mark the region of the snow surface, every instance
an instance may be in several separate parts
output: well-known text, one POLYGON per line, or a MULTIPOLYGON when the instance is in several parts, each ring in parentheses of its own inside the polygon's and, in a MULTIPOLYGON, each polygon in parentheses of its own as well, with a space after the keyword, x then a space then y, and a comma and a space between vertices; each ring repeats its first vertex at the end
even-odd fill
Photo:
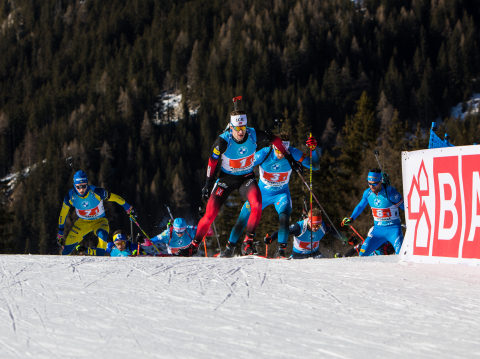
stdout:
POLYGON ((274 358, 446 358, 471 358, 480 356, 480 268, 455 265, 434 265, 399 262, 397 256, 292 261, 255 258, 222 259, 206 258, 113 258, 12 255, 0 257, 0 358, 274 358))

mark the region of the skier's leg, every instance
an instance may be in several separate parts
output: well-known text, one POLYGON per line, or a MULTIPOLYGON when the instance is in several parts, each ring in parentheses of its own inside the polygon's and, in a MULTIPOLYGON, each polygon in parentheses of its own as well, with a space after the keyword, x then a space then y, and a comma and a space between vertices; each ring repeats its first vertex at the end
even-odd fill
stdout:
POLYGON ((200 220, 197 227, 197 231, 193 241, 199 243, 207 233, 210 226, 217 216, 219 211, 222 206, 226 201, 231 192, 237 188, 231 183, 226 184, 220 178, 215 185, 210 196, 209 200, 207 204, 206 211, 204 215, 200 220), (225 184, 226 188, 221 186, 225 184))
POLYGON ((278 243, 281 244, 286 244, 288 239, 289 231, 289 218, 291 213, 292 207, 292 203, 290 193, 288 192, 275 196, 275 207, 279 216, 279 220, 278 243))
POLYGON ((247 198, 250 204, 251 210, 250 216, 247 223, 247 235, 254 235, 257 227, 260 221, 262 212, 262 196, 259 188, 257 183, 254 179, 250 179, 242 184, 239 189, 239 191, 242 196, 247 198))
POLYGON ((229 242, 234 243, 238 242, 237 241, 240 237, 247 223, 250 216, 250 210, 251 212, 249 201, 245 202, 242 208, 239 216, 230 234, 229 242))
POLYGON ((386 239, 382 227, 374 227, 374 229, 369 232, 369 234, 365 240, 365 241, 361 247, 359 254, 361 256, 368 256, 372 254, 374 250, 376 250, 385 240, 386 239))
POLYGON ((395 254, 399 254, 404 239, 401 225, 395 226, 391 225, 393 226, 388 226, 386 239, 391 243, 395 251, 395 254))
POLYGON ((109 231, 109 225, 108 221, 105 217, 103 218, 97 219, 93 225, 93 230, 95 234, 99 239, 98 243, 97 248, 106 249, 107 247, 107 243, 109 231))
POLYGON ((71 229, 66 238, 64 248, 61 255, 70 255, 77 245, 77 244, 83 240, 83 237, 91 231, 90 226, 87 220, 82 219, 78 219, 74 224, 71 229))

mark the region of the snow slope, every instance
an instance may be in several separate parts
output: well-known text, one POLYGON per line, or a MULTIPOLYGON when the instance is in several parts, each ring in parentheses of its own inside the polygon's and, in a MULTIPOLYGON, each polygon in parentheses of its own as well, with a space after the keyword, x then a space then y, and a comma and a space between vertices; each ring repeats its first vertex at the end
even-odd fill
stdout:
POLYGON ((432 265, 398 262, 398 256, 293 261, 252 258, 219 259, 209 258, 115 258, 36 256, 0 256, 0 358, 260 358, 438 358, 471 358, 480 356, 480 268, 455 265, 432 265))

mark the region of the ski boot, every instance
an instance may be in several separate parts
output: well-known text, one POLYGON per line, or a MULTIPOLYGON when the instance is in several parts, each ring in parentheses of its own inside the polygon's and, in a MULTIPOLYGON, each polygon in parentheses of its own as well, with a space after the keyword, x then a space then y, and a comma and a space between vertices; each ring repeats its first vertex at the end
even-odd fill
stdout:
POLYGON ((229 241, 227 244, 226 249, 221 253, 219 257, 222 258, 229 258, 233 257, 235 251, 236 243, 233 243, 229 241))
POLYGON ((275 259, 284 259, 285 257, 285 255, 286 243, 279 243, 279 244, 275 253, 274 256, 275 259))
POLYGON ((254 234, 247 234, 245 238, 243 244, 242 242, 242 247, 241 252, 243 256, 250 255, 257 255, 257 250, 255 245, 253 242, 253 240, 254 234))

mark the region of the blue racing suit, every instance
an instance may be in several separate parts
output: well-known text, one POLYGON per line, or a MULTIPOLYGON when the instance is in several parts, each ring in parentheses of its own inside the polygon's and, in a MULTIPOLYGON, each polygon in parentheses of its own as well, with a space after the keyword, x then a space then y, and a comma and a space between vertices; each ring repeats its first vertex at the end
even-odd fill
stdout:
POLYGON ((197 226, 187 226, 182 237, 179 237, 172 227, 168 228, 160 234, 150 239, 155 245, 163 243, 167 245, 168 253, 172 254, 176 254, 179 250, 187 247, 192 241, 197 231, 197 226))
POLYGON ((366 189, 363 194, 362 199, 356 207, 351 215, 352 219, 356 219, 369 203, 374 219, 374 228, 369 233, 360 250, 359 256, 369 256, 381 245, 387 241, 391 243, 395 250, 395 253, 398 254, 403 242, 403 236, 401 224, 399 208, 404 210, 404 202, 402 197, 394 187, 382 185, 380 192, 376 194, 370 189, 366 189))
MULTIPOLYGON (((262 198, 262 210, 273 203, 276 210, 279 215, 280 225, 278 233, 278 243, 286 243, 289 232, 289 219, 292 208, 292 202, 289 190, 289 182, 292 171, 291 167, 285 157, 279 160, 274 152, 269 146, 255 153, 254 166, 260 164, 259 169, 260 178, 259 185, 262 198)), ((248 200, 243 206, 240 214, 231 232, 229 241, 235 244, 241 235, 249 219, 251 210, 248 200)), ((290 146, 288 150, 296 161, 301 162, 304 167, 310 168, 309 158, 299 150, 290 146)), ((319 157, 316 151, 312 151, 313 170, 319 170, 319 157)))

